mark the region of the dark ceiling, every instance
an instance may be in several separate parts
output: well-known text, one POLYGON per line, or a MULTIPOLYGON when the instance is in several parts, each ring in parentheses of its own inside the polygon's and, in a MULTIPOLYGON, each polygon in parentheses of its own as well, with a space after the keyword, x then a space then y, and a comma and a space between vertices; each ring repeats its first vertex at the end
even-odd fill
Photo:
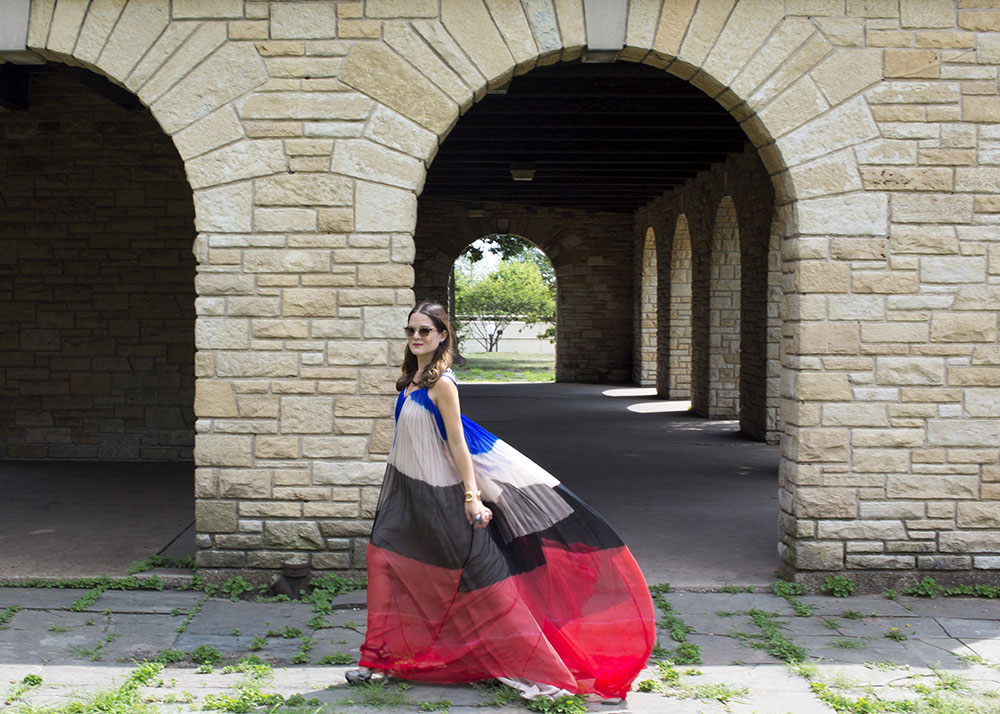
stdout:
POLYGON ((742 150, 747 138, 734 119, 714 101, 692 85, 661 70, 633 63, 585 64, 577 62, 536 69, 513 79, 505 94, 489 94, 466 113, 445 140, 430 168, 423 195, 473 202, 505 202, 531 206, 568 207, 629 213, 733 152, 742 150), (531 182, 513 181, 510 171, 512 163, 534 163, 535 176, 531 182))

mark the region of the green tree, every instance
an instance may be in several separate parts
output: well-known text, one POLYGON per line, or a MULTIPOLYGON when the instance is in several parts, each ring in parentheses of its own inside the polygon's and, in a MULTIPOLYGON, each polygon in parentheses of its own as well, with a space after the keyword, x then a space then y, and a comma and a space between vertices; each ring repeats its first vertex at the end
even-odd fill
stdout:
POLYGON ((456 311, 460 322, 469 332, 469 336, 480 344, 489 352, 496 351, 504 330, 514 321, 521 320, 529 324, 553 319, 555 311, 554 289, 546 284, 535 261, 515 261, 503 261, 491 272, 479 279, 466 271, 456 271, 455 293, 456 311))
POLYGON ((468 264, 473 264, 481 260, 485 255, 484 250, 499 256, 504 261, 532 262, 537 265, 544 281, 554 292, 555 280, 554 268, 544 253, 528 241, 518 236, 509 234, 497 234, 484 237, 467 247, 460 257, 468 264))

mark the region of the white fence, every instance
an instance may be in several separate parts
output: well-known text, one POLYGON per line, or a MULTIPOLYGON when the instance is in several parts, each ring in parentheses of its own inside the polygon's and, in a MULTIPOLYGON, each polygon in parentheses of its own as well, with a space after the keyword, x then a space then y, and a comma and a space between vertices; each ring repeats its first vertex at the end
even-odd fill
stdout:
MULTIPOLYGON (((527 325, 521 321, 516 321, 510 323, 504 330, 497 349, 498 353, 522 353, 555 355, 555 345, 547 338, 539 337, 554 324, 543 322, 527 325)), ((473 338, 471 329, 463 326, 458 332, 461 342, 462 351, 468 353, 485 351, 483 344, 473 338)), ((492 323, 486 322, 487 327, 493 327, 492 323)))

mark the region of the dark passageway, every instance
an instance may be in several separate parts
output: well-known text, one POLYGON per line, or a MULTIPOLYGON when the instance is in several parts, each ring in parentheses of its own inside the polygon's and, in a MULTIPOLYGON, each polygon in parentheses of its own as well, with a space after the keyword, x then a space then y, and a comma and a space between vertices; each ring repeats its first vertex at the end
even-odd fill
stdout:
POLYGON ((741 437, 734 422, 711 421, 695 417, 684 411, 658 411, 665 408, 684 409, 683 403, 668 403, 646 396, 630 396, 639 390, 578 384, 461 385, 462 405, 467 414, 542 465, 609 520, 634 553, 650 583, 661 582, 690 587, 769 583, 777 566, 777 448, 741 437))

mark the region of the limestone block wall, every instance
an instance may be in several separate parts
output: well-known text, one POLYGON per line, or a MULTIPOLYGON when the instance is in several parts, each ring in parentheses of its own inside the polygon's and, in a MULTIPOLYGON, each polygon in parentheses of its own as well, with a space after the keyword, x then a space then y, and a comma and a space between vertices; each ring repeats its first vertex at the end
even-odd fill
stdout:
POLYGON ((0 458, 25 459, 190 460, 194 439, 194 207, 181 160, 147 110, 127 110, 65 75, 48 73, 32 75, 29 111, 0 113, 0 458))
MULTIPOLYGON (((136 93, 178 150, 194 193, 197 263, 196 441, 199 563, 208 569, 272 568, 289 554, 311 553, 316 567, 358 568, 391 435, 392 378, 401 344, 397 334, 412 301, 417 196, 439 143, 475 100, 536 65, 578 59, 588 43, 583 0, 496 3, 483 0, 346 0, 306 2, 243 0, 85 2, 32 0, 28 47, 45 57, 89 67, 136 93)), ((998 190, 1000 11, 984 0, 787 0, 783 2, 629 0, 622 61, 645 62, 693 83, 739 120, 775 194, 768 230, 751 239, 768 251, 741 251, 741 268, 768 271, 741 322, 741 375, 765 375, 764 415, 768 433, 781 434, 781 558, 788 571, 945 572, 956 578, 994 577, 1000 565, 1000 397, 998 190), (771 391, 775 369, 752 362, 773 358, 780 330, 780 403, 771 391), (746 336, 765 314, 766 350, 746 336), (771 310, 780 285, 781 315, 771 310)), ((672 241, 680 214, 688 220, 693 262, 692 399, 708 404, 703 257, 706 237, 723 194, 734 199, 742 244, 754 234, 738 184, 699 178, 635 215, 633 224, 672 241)), ((634 242, 622 255, 572 263, 568 275, 592 275, 620 315, 633 316, 634 289, 614 291, 615 280, 633 287, 634 242)), ((634 318, 622 319, 621 343, 632 350, 634 318)), ((602 372, 631 376, 631 356, 602 372)), ((657 280, 662 306, 671 282, 661 268, 657 280)), ((658 374, 668 375, 671 361, 661 352, 658 374)), ((741 413, 755 400, 741 388, 741 413)), ((562 362, 567 378, 584 378, 562 362)))
POLYGON ((726 194, 720 201, 714 217, 708 255, 700 252, 696 261, 696 274, 707 275, 707 284, 709 315, 708 326, 708 371, 707 380, 710 386, 708 403, 698 405, 709 417, 732 419, 740 414, 741 313, 742 292, 740 236, 733 199, 726 194))
POLYGON ((633 381, 642 386, 656 386, 657 338, 658 325, 657 318, 658 305, 657 300, 657 269, 656 236, 649 227, 644 238, 641 253, 636 253, 642 262, 635 270, 642 283, 636 293, 638 300, 636 311, 638 328, 635 332, 635 340, 634 353, 636 357, 633 361, 633 381))
POLYGON ((689 399, 691 390, 692 312, 692 257, 690 233, 686 217, 683 213, 677 217, 668 259, 661 266, 658 262, 658 274, 669 275, 669 292, 661 295, 661 304, 669 307, 667 322, 659 321, 661 335, 669 335, 667 360, 668 372, 661 380, 658 373, 658 392, 670 399, 689 399))
POLYGON ((622 384, 631 381, 633 360, 633 273, 632 218, 628 215, 564 209, 543 209, 492 203, 473 209, 463 203, 424 199, 419 204, 416 232, 415 294, 446 301, 449 276, 455 260, 466 247, 479 238, 498 233, 519 235, 540 248, 553 264, 556 277, 556 381, 622 384))

